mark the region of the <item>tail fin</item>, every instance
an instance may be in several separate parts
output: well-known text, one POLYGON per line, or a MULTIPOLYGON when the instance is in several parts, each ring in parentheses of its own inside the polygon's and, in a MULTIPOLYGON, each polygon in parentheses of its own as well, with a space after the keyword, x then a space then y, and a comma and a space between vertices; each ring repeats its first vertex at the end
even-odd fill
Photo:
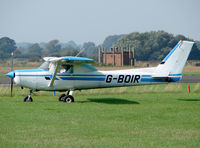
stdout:
POLYGON ((183 41, 181 39, 178 43, 171 51, 162 61, 156 68, 154 77, 167 77, 175 75, 181 75, 182 72, 185 64, 188 58, 190 52, 194 43, 195 42, 187 41, 183 41))

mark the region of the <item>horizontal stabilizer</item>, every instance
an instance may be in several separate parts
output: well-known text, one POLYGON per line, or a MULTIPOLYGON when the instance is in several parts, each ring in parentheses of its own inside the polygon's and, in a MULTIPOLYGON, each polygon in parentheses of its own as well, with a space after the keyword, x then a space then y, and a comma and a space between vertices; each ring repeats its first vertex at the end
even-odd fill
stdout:
POLYGON ((170 76, 166 75, 152 75, 152 78, 168 78, 170 76))
POLYGON ((182 77, 182 74, 170 74, 168 75, 152 75, 152 78, 169 78, 178 77, 182 77))

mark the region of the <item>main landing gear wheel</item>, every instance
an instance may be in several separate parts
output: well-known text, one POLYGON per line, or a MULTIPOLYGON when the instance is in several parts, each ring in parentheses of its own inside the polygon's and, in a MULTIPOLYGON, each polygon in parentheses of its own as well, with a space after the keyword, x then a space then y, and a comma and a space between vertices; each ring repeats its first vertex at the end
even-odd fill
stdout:
POLYGON ((64 96, 63 101, 64 102, 70 103, 74 102, 74 100, 73 96, 69 95, 65 95, 67 96, 64 96))
POLYGON ((65 96, 67 96, 65 94, 61 94, 58 99, 59 101, 63 101, 65 96))
POLYGON ((32 97, 27 96, 24 98, 24 102, 32 102, 33 101, 32 97))
POLYGON ((71 90, 68 90, 66 94, 61 94, 59 98, 57 99, 60 101, 71 103, 74 102, 74 99, 72 95, 74 91, 74 89, 69 89, 71 90))

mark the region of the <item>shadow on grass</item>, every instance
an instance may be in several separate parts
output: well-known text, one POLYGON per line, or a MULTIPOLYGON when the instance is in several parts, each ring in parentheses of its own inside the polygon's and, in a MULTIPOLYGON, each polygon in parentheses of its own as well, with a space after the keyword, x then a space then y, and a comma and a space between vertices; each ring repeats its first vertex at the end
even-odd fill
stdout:
POLYGON ((112 104, 140 104, 140 103, 136 101, 132 101, 124 99, 114 98, 88 98, 87 100, 89 101, 80 101, 80 103, 84 103, 91 102, 99 103, 112 104))
POLYGON ((176 100, 183 101, 200 101, 200 99, 178 99, 176 100))

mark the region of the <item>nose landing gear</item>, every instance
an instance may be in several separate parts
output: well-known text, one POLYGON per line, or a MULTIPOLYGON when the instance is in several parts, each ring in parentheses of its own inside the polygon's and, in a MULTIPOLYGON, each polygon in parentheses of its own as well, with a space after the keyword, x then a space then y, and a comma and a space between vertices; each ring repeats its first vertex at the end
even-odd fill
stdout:
POLYGON ((74 102, 74 99, 72 95, 74 90, 69 90, 69 92, 68 90, 66 94, 61 94, 59 98, 57 99, 60 101, 61 101, 65 102, 70 103, 74 102))
POLYGON ((32 102, 33 100, 31 96, 32 90, 29 90, 29 95, 24 98, 24 102, 32 102))

